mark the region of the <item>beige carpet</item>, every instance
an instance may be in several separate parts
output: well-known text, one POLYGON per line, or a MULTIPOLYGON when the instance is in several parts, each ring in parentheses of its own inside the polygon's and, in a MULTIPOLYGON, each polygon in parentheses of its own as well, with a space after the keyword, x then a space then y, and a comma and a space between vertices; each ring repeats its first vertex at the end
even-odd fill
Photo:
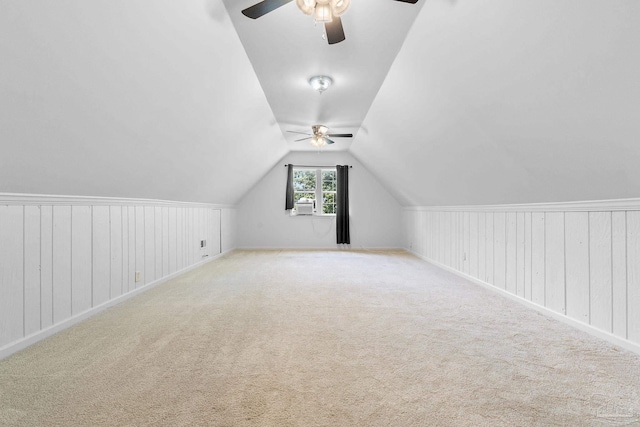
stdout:
POLYGON ((520 426, 595 426, 640 425, 640 356, 618 349, 401 252, 348 252, 238 251, 163 285, 0 362, 0 426, 520 426))

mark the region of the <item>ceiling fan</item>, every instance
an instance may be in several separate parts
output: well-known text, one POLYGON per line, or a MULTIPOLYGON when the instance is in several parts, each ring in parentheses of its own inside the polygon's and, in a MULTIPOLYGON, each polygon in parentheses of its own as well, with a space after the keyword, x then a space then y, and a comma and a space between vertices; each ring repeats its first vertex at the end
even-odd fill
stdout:
POLYGON ((334 138, 339 137, 349 138, 353 137, 353 134, 328 134, 329 128, 324 125, 312 125, 312 134, 305 133, 301 132, 291 131, 286 132, 307 135, 307 137, 295 140, 295 142, 303 141, 309 139, 311 144, 316 147, 320 147, 336 143, 328 137, 334 138))
MULTIPOLYGON (((295 0, 298 7, 305 15, 314 15, 315 22, 324 22, 328 44, 335 44, 344 41, 345 37, 340 17, 348 8, 350 4, 350 0, 295 0)), ((264 0, 242 11, 242 13, 249 18, 256 19, 294 0, 264 0)), ((419 0, 394 0, 414 4, 419 0)))

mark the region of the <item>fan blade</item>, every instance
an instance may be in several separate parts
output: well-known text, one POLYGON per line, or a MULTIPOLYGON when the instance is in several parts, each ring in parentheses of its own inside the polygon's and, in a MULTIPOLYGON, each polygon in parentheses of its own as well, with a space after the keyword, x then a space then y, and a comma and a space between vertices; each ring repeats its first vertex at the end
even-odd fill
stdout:
POLYGON ((310 137, 299 139, 298 140, 294 140, 294 142, 297 142, 307 140, 312 138, 311 135, 310 137))
POLYGON ((345 37, 340 17, 333 17, 332 22, 325 22, 325 29, 327 36, 328 44, 335 44, 344 41, 345 37))
POLYGON ((325 136, 324 139, 325 140, 327 144, 334 144, 335 142, 325 136))
POLYGON ((303 132, 291 131, 287 130, 286 132, 291 133, 300 134, 307 135, 311 135, 306 132, 303 132))
POLYGON ((249 18, 256 19, 292 1, 293 0, 265 0, 263 1, 243 10, 242 9, 242 13, 249 18))
POLYGON ((397 0, 395 1, 399 1, 407 3, 416 4, 418 0, 397 0))
POLYGON ((353 137, 353 134, 328 134, 325 136, 336 137, 346 137, 348 138, 353 137))

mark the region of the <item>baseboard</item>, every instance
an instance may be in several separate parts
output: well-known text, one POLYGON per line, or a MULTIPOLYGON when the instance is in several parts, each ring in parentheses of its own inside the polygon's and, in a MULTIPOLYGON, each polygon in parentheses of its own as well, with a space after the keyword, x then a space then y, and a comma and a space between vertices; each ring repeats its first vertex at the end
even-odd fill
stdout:
POLYGON ((404 250, 429 263, 452 273, 467 280, 484 287, 525 306, 533 309, 547 316, 562 322, 598 338, 640 355, 640 345, 606 332, 562 314, 523 298, 496 287, 464 273, 410 250, 404 249, 404 250))
POLYGON ((267 251, 275 251, 279 250, 288 251, 297 251, 295 250, 304 251, 405 251, 405 249, 400 247, 356 247, 352 245, 332 245, 334 246, 322 247, 240 247, 236 250, 242 250, 249 251, 253 250, 258 251, 262 250, 267 251))
POLYGON ((129 299, 183 274, 217 259, 232 252, 234 248, 217 255, 203 259, 197 263, 154 281, 144 286, 112 299, 106 302, 54 325, 23 338, 4 347, 0 348, 0 360, 5 358, 62 331, 87 319, 109 308, 119 304, 129 299))

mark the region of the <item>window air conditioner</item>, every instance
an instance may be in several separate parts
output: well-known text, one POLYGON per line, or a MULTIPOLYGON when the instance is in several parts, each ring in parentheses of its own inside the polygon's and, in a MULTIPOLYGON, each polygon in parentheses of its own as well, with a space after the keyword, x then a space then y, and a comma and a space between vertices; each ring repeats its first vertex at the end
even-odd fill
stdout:
POLYGON ((312 215, 315 207, 315 200, 312 199, 302 198, 298 201, 297 206, 297 215, 312 215))

